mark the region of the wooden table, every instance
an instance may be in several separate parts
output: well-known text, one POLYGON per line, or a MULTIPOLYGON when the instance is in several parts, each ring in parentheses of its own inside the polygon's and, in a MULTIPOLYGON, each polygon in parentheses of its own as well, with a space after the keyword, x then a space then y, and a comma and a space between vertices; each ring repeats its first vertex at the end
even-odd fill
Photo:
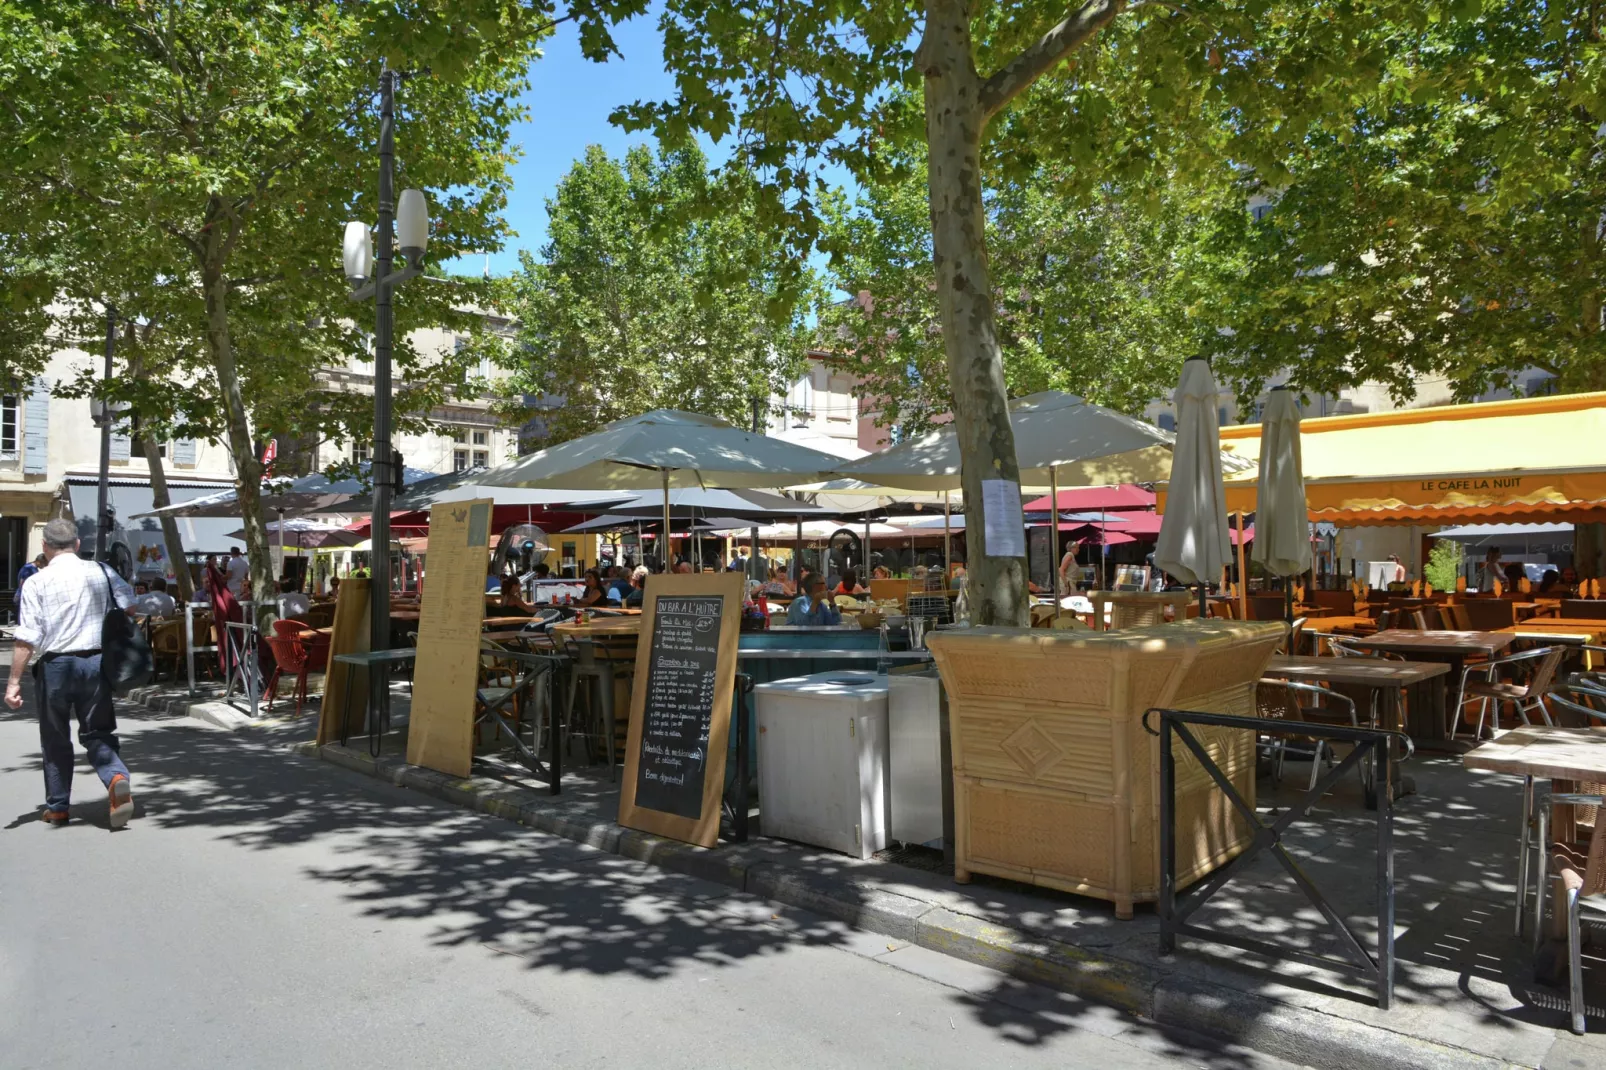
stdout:
MULTIPOLYGON (((1606 782, 1606 730, 1531 725, 1515 729, 1481 745, 1463 756, 1465 768, 1523 776, 1522 829, 1527 830, 1533 815, 1535 778, 1550 778, 1556 791, 1569 791, 1573 781, 1606 782)), ((1516 916, 1516 932, 1522 933, 1523 893, 1527 885, 1527 855, 1519 845, 1516 916)), ((1572 807, 1565 806, 1552 822, 1556 839, 1569 839, 1572 807)), ((1533 914, 1536 938, 1542 921, 1543 897, 1536 895, 1533 914)))
MULTIPOLYGON (((1409 706, 1414 713, 1420 706, 1442 723, 1443 678, 1449 675, 1449 666, 1442 662, 1417 662, 1348 657, 1326 657, 1273 655, 1265 672, 1267 676, 1306 682, 1327 684, 1354 700, 1361 697, 1350 692, 1362 692, 1369 704, 1375 691, 1378 697, 1379 727, 1391 731, 1401 731, 1402 696, 1410 692, 1409 706)), ((1398 794, 1408 794, 1414 791, 1414 784, 1407 778, 1398 778, 1398 794)), ((1375 807, 1375 800, 1368 796, 1368 807, 1375 807)))
MULTIPOLYGON (((1519 640, 1529 641, 1549 645, 1562 645, 1570 647, 1600 646, 1606 636, 1606 621, 1563 621, 1544 618, 1533 618, 1526 622, 1499 630, 1511 633, 1519 640)), ((1586 671, 1592 671, 1602 666, 1600 655, 1592 651, 1581 651, 1581 667, 1586 671)))
POLYGON ((553 625, 549 629, 549 633, 558 638, 583 638, 625 636, 639 636, 642 623, 640 616, 630 617, 601 617, 590 620, 583 624, 568 622, 553 625))
POLYGON ((1449 686, 1458 686, 1465 663, 1471 657, 1494 657, 1510 647, 1517 637, 1510 633, 1479 631, 1419 631, 1400 629, 1387 629, 1370 636, 1354 639, 1354 645, 1364 649, 1407 656, 1415 660, 1442 662, 1449 668, 1447 677, 1429 682, 1423 690, 1424 703, 1414 703, 1409 716, 1408 732, 1418 744, 1443 742, 1447 740, 1446 693, 1449 686))
POLYGON ((1376 631, 1376 623, 1372 618, 1358 615, 1337 615, 1321 618, 1318 623, 1310 627, 1310 630, 1351 636, 1370 634, 1376 631))

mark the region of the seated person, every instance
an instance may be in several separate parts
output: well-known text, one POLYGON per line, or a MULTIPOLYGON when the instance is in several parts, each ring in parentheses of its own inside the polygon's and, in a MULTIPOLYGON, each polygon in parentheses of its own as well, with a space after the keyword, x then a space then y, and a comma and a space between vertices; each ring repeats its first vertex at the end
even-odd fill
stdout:
POLYGON ((788 578, 784 570, 779 567, 770 567, 767 582, 763 585, 762 590, 767 597, 790 597, 796 593, 796 587, 788 578))
POLYGON ((537 563, 534 567, 534 572, 536 580, 545 580, 550 578, 551 572, 550 567, 543 563, 537 563))
POLYGON ((790 604, 786 616, 786 624, 790 626, 811 626, 834 625, 841 623, 841 615, 826 595, 824 578, 816 573, 806 576, 800 589, 802 593, 790 604))
POLYGON ((581 595, 575 600, 575 604, 585 607, 597 606, 606 602, 606 595, 603 589, 599 572, 595 569, 588 569, 584 574, 584 589, 581 595))
POLYGON ((632 572, 630 580, 631 588, 624 598, 624 605, 628 608, 640 608, 644 598, 644 590, 649 571, 645 566, 639 566, 632 572))
POLYGON ((503 608, 519 613, 533 615, 537 610, 536 606, 524 600, 522 596, 522 585, 516 577, 509 576, 502 579, 500 586, 501 604, 503 608))
POLYGON ((1560 582, 1562 586, 1570 591, 1575 591, 1579 584, 1579 578, 1576 567, 1569 565, 1562 568, 1560 574, 1560 582))
POLYGON ((1544 572, 1538 591, 1539 595, 1561 595, 1561 573, 1555 569, 1549 569, 1544 572))
POLYGON ((610 570, 610 576, 607 586, 609 601, 623 604, 631 591, 631 581, 625 569, 621 566, 613 566, 610 570))
POLYGON ((891 570, 887 566, 879 565, 874 568, 872 572, 872 579, 884 580, 893 578, 891 570))
POLYGON ((281 619, 306 618, 311 608, 311 600, 298 590, 295 581, 286 578, 280 585, 281 593, 278 599, 278 612, 281 619))
POLYGON ((501 594, 505 589, 504 579, 494 570, 488 569, 486 578, 485 591, 488 594, 501 594))
POLYGON ((155 617, 167 617, 176 614, 176 602, 166 591, 166 580, 162 577, 153 577, 148 584, 149 591, 135 599, 135 612, 140 615, 155 617))
POLYGON ((857 596, 868 593, 867 589, 858 583, 857 572, 855 568, 846 568, 843 573, 839 583, 833 593, 839 595, 857 596))

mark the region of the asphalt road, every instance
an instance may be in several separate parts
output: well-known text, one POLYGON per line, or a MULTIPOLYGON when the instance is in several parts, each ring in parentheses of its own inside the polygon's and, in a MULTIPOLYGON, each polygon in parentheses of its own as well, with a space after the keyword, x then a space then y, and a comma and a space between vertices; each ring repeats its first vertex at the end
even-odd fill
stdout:
POLYGON ((187 720, 126 713, 121 722, 139 810, 128 831, 110 833, 98 780, 80 759, 71 825, 57 830, 35 820, 42 793, 35 722, 29 709, 0 713, 0 1065, 10 1070, 101 1067, 161 1070, 200 1068, 620 1067, 999 1068, 1277 1067, 1276 1061, 1212 1045, 957 960, 448 806, 315 761, 285 756, 270 732, 230 734, 187 720))

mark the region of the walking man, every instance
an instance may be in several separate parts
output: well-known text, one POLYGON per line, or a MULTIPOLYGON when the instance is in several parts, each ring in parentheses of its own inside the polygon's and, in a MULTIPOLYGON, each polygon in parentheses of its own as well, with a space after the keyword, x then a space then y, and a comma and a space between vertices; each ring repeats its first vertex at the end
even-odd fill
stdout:
POLYGON ((134 808, 128 770, 119 756, 112 693, 101 672, 101 639, 103 620, 113 597, 117 606, 126 610, 133 606, 133 589, 110 568, 78 557, 77 529, 72 522, 58 518, 44 525, 43 537, 47 565, 19 591, 19 616, 5 701, 12 710, 22 707, 21 678, 35 654, 39 655, 33 667, 47 802, 40 818, 51 826, 67 824, 74 759, 70 733, 72 719, 76 716, 80 742, 108 792, 110 825, 114 830, 126 827, 134 808))

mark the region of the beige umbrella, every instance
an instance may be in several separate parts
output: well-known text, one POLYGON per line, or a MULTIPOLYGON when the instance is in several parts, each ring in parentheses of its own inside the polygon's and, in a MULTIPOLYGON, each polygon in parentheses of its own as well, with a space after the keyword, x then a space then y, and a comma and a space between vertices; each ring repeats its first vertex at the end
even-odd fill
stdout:
POLYGON ((1271 390, 1263 413, 1254 541, 1252 558, 1270 573, 1284 578, 1291 595, 1291 578, 1305 573, 1311 566, 1310 533, 1302 465, 1299 407, 1293 394, 1284 386, 1271 390))
POLYGON ((1194 357, 1186 362, 1174 398, 1178 428, 1169 481, 1169 493, 1155 552, 1155 565, 1188 584, 1199 584, 1203 617, 1207 584, 1221 573, 1230 553, 1219 438, 1218 405, 1219 392, 1207 360, 1194 357))
POLYGON ((669 491, 673 487, 767 488, 832 479, 841 461, 822 452, 740 429, 715 417, 673 410, 657 410, 607 425, 596 432, 522 457, 481 476, 484 485, 617 490, 662 490, 664 494, 664 531, 669 531, 669 491))

